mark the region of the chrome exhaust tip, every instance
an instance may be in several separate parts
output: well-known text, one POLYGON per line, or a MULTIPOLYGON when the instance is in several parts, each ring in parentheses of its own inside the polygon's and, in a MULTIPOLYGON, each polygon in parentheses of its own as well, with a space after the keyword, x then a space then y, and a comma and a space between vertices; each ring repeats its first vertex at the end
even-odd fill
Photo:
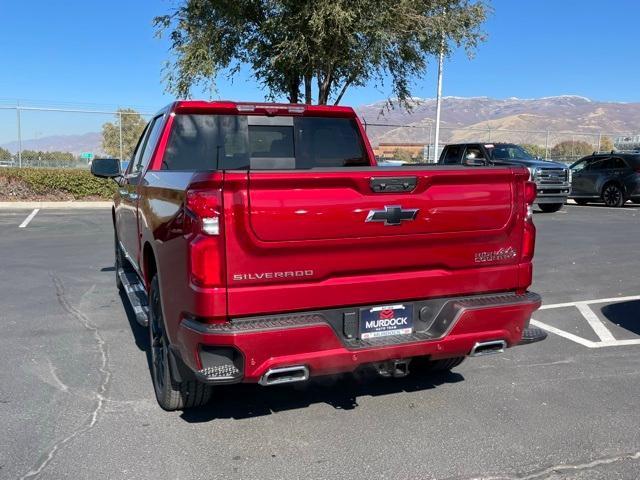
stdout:
POLYGON ((475 343, 475 344, 471 351, 470 356, 473 357, 488 355, 492 354, 503 353, 508 344, 503 340, 493 340, 495 341, 479 342, 475 343))
POLYGON ((309 379, 309 369, 303 365, 298 366, 284 367, 270 369, 263 375, 259 381, 259 384, 263 386, 267 386, 290 383, 305 381, 309 379))

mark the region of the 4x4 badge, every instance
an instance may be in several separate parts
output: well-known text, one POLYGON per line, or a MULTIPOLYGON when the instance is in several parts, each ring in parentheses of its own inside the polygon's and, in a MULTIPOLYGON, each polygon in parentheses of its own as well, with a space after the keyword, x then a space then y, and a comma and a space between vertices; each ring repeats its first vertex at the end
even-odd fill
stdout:
POLYGON ((420 209, 403 209, 401 206, 394 205, 390 206, 385 206, 383 210, 370 210, 365 221, 366 222, 384 222, 384 225, 389 225, 396 226, 400 225, 402 221, 407 221, 414 220, 419 210, 420 209))

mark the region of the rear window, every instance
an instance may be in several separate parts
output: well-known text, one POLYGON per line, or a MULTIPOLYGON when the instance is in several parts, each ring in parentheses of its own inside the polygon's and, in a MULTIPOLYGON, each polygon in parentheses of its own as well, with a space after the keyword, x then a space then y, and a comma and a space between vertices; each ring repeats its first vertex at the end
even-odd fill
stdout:
POLYGON ((181 170, 185 171, 227 169, 307 169, 317 167, 350 167, 370 165, 355 119, 315 117, 258 117, 192 114, 184 115, 175 115, 172 129, 161 168, 165 170, 181 170))

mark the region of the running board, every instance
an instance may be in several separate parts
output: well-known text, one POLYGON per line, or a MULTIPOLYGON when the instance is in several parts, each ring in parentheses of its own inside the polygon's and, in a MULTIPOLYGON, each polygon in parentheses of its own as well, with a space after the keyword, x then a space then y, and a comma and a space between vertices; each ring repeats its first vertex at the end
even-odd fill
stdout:
POLYGON ((135 272, 119 269, 117 273, 123 285, 124 290, 129 300, 131 306, 136 316, 136 320, 141 326, 146 327, 148 326, 148 318, 149 312, 148 301, 148 297, 144 286, 135 272))

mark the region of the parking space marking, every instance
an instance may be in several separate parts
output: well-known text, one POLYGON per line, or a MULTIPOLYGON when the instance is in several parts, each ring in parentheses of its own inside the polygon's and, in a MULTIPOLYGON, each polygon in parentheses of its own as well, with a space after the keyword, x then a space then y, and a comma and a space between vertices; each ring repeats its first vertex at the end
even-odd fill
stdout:
POLYGON ((562 337, 589 348, 598 348, 596 343, 573 334, 559 329, 531 318, 530 324, 534 326, 538 327, 562 337))
POLYGON ((19 226, 18 228, 23 228, 27 227, 27 226, 39 211, 41 209, 37 208, 31 212, 19 226))
POLYGON ((615 341, 615 338, 593 311, 587 304, 580 303, 576 305, 576 307, 587 321, 596 334, 602 342, 606 342, 615 341))
POLYGON ((635 339, 617 340, 589 306, 593 304, 614 303, 640 300, 640 295, 633 296, 618 297, 569 302, 555 304, 543 305, 539 310, 550 310, 571 307, 576 307, 596 334, 601 341, 596 342, 583 338, 534 319, 531 320, 531 324, 535 326, 589 348, 598 348, 618 346, 640 345, 640 339, 635 339))

